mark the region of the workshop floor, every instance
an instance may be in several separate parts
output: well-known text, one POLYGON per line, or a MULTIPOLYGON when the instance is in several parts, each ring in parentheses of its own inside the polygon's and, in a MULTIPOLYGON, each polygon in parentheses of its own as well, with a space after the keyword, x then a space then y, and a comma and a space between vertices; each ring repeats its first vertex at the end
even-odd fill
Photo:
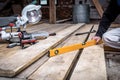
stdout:
MULTIPOLYGON (((60 47, 68 45, 75 43, 79 43, 84 41, 87 35, 74 36, 76 32, 77 33, 89 31, 91 27, 93 24, 85 24, 87 25, 81 26, 84 24, 78 24, 77 26, 74 24, 72 24, 70 22, 59 24, 48 24, 44 23, 39 25, 39 24, 33 26, 29 26, 27 29, 28 32, 33 32, 46 31, 50 33, 53 32, 60 34, 55 37, 50 37, 50 39, 46 40, 48 42, 44 42, 44 40, 40 41, 39 45, 37 45, 39 48, 35 47, 33 50, 31 46, 29 49, 22 50, 27 52, 29 53, 19 53, 22 52, 22 51, 20 46, 19 46, 9 49, 5 47, 9 44, 4 43, 0 43, 0 49, 0 76, 1 74, 5 75, 7 73, 6 75, 10 75, 11 77, 12 71, 10 74, 9 70, 17 71, 16 72, 17 75, 16 75, 10 78, 4 77, 0 77, 0 80, 29 80, 27 79, 34 80, 79 80, 104 80, 120 80, 120 56, 119 52, 115 54, 104 54, 104 47, 103 49, 102 45, 98 45, 87 48, 81 51, 81 50, 71 52, 67 54, 62 55, 51 58, 48 57, 48 53, 46 52, 44 51, 43 53, 45 54, 40 57, 38 57, 39 55, 40 53, 34 53, 37 51, 42 53, 43 52, 38 49, 41 48, 41 50, 46 48, 46 50, 47 52, 50 48, 54 48, 52 46, 47 48, 45 47, 49 46, 45 44, 48 43, 53 43, 58 39, 64 36, 68 35, 66 38, 64 38, 64 41, 62 41, 56 42, 60 44, 55 46, 60 47), (20 72, 19 72, 18 68, 21 70, 21 65, 20 67, 18 63, 25 62, 23 61, 25 60, 32 64, 28 66, 20 72), (36 55, 37 55, 38 55, 37 57, 34 59, 31 60, 32 57, 36 55), (75 31, 71 32, 75 28, 76 28, 75 31), (10 58, 12 57, 14 60, 14 61, 10 58), (66 33, 69 32, 70 34, 69 36, 68 33, 66 33), (36 62, 35 60, 36 58, 39 60, 36 60, 36 62), (6 69, 3 71, 2 70, 2 69, 6 69), (17 72, 18 69, 19 75, 17 72), (30 62, 33 60, 34 62, 30 62), (16 66, 18 66, 18 67, 16 69, 16 66), (33 52, 33 54, 30 53, 33 52), (1 66, 5 66, 3 67, 1 67, 1 66), (20 56, 15 56, 18 55, 20 56), (1 72, 3 72, 6 72, 4 73, 1 72), (107 71, 107 75, 106 73, 107 71)), ((98 24, 94 24, 95 28, 93 29, 97 30, 98 26, 98 24)), ((89 38, 89 41, 94 34, 95 36, 95 33, 92 33, 89 38)), ((119 25, 115 25, 115 27, 117 26, 119 25)), ((24 65, 25 64, 20 64, 22 65, 24 65)), ((37 46, 36 45, 32 45, 35 46, 37 46)))

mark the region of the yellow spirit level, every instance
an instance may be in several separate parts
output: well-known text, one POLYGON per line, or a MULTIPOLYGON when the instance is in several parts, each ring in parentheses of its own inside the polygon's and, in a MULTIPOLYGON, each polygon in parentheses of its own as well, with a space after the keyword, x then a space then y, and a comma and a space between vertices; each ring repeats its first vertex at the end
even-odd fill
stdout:
POLYGON ((96 41, 94 40, 90 40, 90 41, 83 43, 76 44, 68 46, 65 46, 60 48, 56 48, 52 50, 49 51, 49 55, 50 57, 61 54, 72 51, 80 49, 82 49, 89 46, 96 45, 96 41))

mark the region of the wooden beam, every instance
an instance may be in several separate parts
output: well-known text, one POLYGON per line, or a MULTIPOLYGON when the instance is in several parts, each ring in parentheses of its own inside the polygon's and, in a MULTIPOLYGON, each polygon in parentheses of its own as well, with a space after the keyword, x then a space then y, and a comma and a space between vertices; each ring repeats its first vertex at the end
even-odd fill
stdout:
POLYGON ((92 0, 100 16, 102 19, 103 11, 103 10, 98 0, 92 0))
POLYGON ((120 49, 113 48, 108 46, 104 45, 104 50, 107 51, 116 52, 120 52, 120 49))
MULTIPOLYGON (((70 79, 71 80, 107 80, 106 67, 105 61, 104 50, 103 45, 95 45, 93 46, 92 46, 85 48, 81 54, 81 55, 76 66, 70 79)), ((91 39, 92 35, 93 37, 94 35, 93 33, 89 39, 91 39)))
MULTIPOLYGON (((63 54, 52 57, 44 64, 33 74, 28 78, 31 80, 40 80, 38 79, 45 80, 67 80, 67 77, 73 67, 73 66, 76 61, 79 54, 79 50, 75 50, 77 51, 73 51, 63 54)), ((83 42, 85 40, 86 36, 87 35, 83 35, 77 36, 74 35, 70 37, 69 40, 65 41, 64 44, 65 42, 64 46, 71 45, 77 43, 83 42)), ((91 26, 92 25, 87 26, 89 25, 85 26, 84 26, 77 31, 78 32, 82 32, 89 31, 91 26)), ((76 80, 75 78, 74 80, 76 80)))
POLYGON ((50 16, 49 14, 50 19, 50 23, 55 24, 56 22, 56 9, 55 0, 49 0, 49 12, 50 16))
POLYGON ((51 36, 44 40, 42 40, 37 43, 36 44, 31 46, 26 49, 17 51, 16 53, 6 58, 1 59, 0 62, 0 76, 14 77, 12 76, 14 76, 29 66, 36 61, 42 56, 47 53, 49 49, 54 47, 59 44, 74 32, 80 28, 80 27, 84 25, 82 22, 81 24, 77 24, 73 26, 71 26, 67 28, 66 28, 63 30, 56 33, 58 35, 54 36, 51 36))
POLYGON ((56 21, 56 23, 62 23, 73 19, 71 18, 67 18, 69 19, 65 19, 56 21))

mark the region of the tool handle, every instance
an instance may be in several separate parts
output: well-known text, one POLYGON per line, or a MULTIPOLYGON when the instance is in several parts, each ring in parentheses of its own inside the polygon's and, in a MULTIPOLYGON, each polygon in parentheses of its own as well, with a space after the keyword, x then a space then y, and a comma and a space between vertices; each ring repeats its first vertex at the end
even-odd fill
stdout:
MULTIPOLYGON (((86 34, 90 33, 91 32, 84 32, 82 33, 77 33, 75 34, 76 36, 86 34)), ((91 33, 97 32, 96 31, 96 30, 93 30, 91 33)))
POLYGON ((91 32, 92 32, 92 30, 94 27, 94 25, 93 25, 90 30, 85 40, 84 40, 83 44, 85 44, 89 37, 91 32))
POLYGON ((57 34, 55 33, 50 33, 49 36, 55 36, 57 34))
POLYGON ((7 48, 12 48, 18 45, 20 45, 20 43, 12 43, 8 45, 7 48))
POLYGON ((22 42, 20 43, 25 44, 34 43, 38 40, 34 39, 31 39, 27 40, 22 40, 22 42))

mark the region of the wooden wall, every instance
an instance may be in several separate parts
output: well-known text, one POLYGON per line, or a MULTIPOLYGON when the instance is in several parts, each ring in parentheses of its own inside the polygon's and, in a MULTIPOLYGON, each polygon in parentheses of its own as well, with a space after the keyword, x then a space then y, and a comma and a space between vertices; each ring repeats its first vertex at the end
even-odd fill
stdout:
MULTIPOLYGON (((57 20, 65 19, 68 18, 72 17, 72 10, 73 0, 58 0, 58 4, 56 6, 56 14, 57 20)), ((42 6, 41 11, 42 9, 43 17, 41 18, 45 19, 49 19, 49 5, 47 6, 42 6)))
POLYGON ((22 15, 21 14, 22 8, 29 3, 30 0, 0 0, 0 16, 10 16, 16 14, 22 15), (4 7, 2 6, 7 5, 4 7), (2 8, 4 9, 1 9, 2 8))
POLYGON ((57 8, 57 18, 59 19, 63 19, 72 17, 72 10, 73 0, 59 0, 57 8))
MULTIPOLYGON (((72 7, 74 4, 79 4, 79 1, 83 1, 84 2, 85 0, 61 0, 57 0, 58 4, 56 6, 56 19, 59 20, 70 18, 72 18, 72 10, 73 12, 72 7)), ((22 8, 30 2, 33 0, 11 0, 11 3, 8 5, 9 7, 5 9, 7 10, 1 11, 0 16, 7 16, 15 14, 21 14, 21 12, 22 8)), ((92 0, 86 0, 88 2, 85 3, 90 5, 90 19, 100 19, 100 17, 93 3, 92 4, 92 0)), ((42 6, 41 11, 42 9, 42 19, 46 19, 49 20, 49 5, 45 6, 42 6)), ((108 4, 110 0, 99 0, 99 1, 102 6, 103 10, 105 10, 108 5, 108 4)), ((116 22, 120 23, 119 21, 120 17, 118 17, 115 22, 116 22)), ((3 2, 7 1, 5 0, 0 0, 0 3, 3 2)), ((37 1, 41 2, 39 0, 37 1)))
MULTIPOLYGON (((68 18, 72 17, 72 5, 77 4, 79 4, 79 1, 83 1, 83 2, 86 0, 57 0, 58 4, 56 6, 56 14, 57 20, 59 20, 68 18)), ((6 16, 14 14, 20 14, 23 7, 28 4, 28 3, 32 1, 33 0, 11 0, 11 3, 9 9, 5 9, 8 11, 4 11, 3 13, 0 13, 6 16), (21 6, 21 10, 20 8, 21 6)), ((96 10, 93 6, 94 6, 92 2, 90 1, 92 0, 87 0, 87 4, 88 4, 93 7, 91 7, 90 18, 96 19, 99 19, 100 18, 96 10)), ((42 13, 43 17, 41 18, 45 19, 49 19, 49 5, 45 6, 41 6, 43 7, 41 8, 43 15, 42 13)), ((107 4, 103 2, 106 2, 106 0, 98 0, 103 3, 102 4, 103 5, 107 4)), ((5 2, 7 0, 3 0, 5 2)), ((37 1, 41 2, 39 0, 37 1)), ((1 0, 0 2, 3 1, 1 0)))
MULTIPOLYGON (((74 4, 79 4, 79 1, 83 1, 84 4, 85 0, 58 0, 58 4, 56 6, 56 14, 57 20, 59 20, 69 18, 71 17, 72 19, 72 10, 73 12, 72 7, 74 4)), ((92 0, 86 0, 87 2, 85 3, 90 5, 90 19, 100 19, 100 17, 93 3, 92 4, 92 0)), ((49 19, 49 6, 42 6, 43 18, 44 19, 49 19)), ((103 6, 101 7, 105 10, 108 4, 108 0, 99 0, 101 5, 103 6)))

